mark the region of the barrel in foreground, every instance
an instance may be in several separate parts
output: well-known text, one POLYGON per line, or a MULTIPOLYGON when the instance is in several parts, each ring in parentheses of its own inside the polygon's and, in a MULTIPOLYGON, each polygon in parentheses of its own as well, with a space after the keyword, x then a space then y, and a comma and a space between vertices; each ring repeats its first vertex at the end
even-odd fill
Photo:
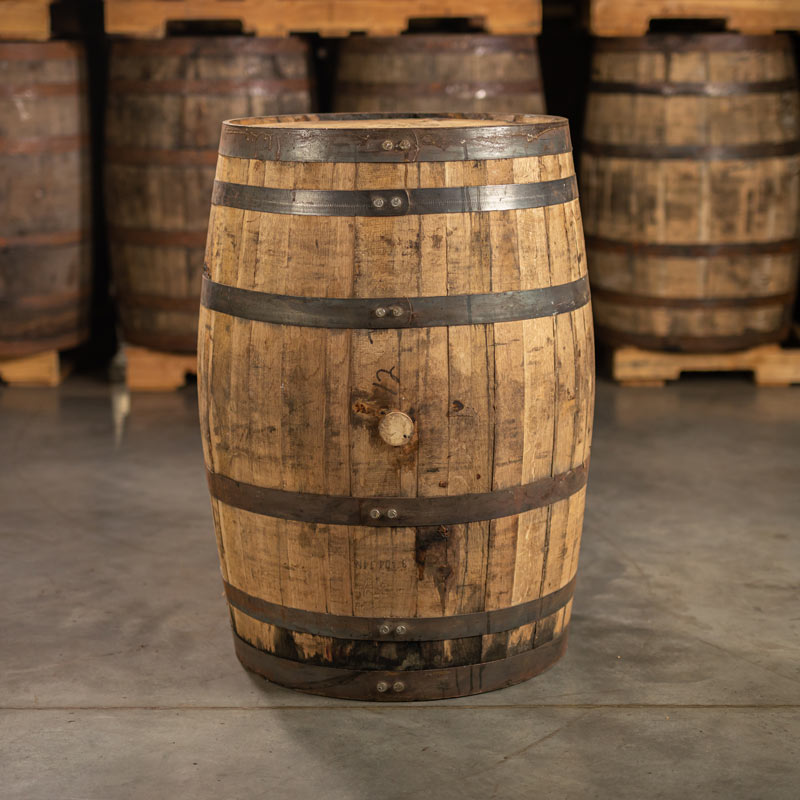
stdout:
POLYGON ((613 39, 598 41, 590 89, 581 175, 590 270, 599 338, 614 344, 628 344, 644 348, 701 352, 744 348, 786 338, 797 279, 800 221, 800 98, 789 36, 752 37, 729 34, 702 35, 654 35, 638 39, 613 39))
POLYGON ((567 122, 561 118, 475 115, 386 115, 280 116, 233 121, 224 125, 212 204, 200 323, 198 380, 204 448, 224 582, 231 609, 237 654, 245 667, 276 682, 302 691, 361 700, 426 700, 480 693, 526 680, 558 661, 566 644, 581 532, 592 426, 593 340, 582 230, 567 122))

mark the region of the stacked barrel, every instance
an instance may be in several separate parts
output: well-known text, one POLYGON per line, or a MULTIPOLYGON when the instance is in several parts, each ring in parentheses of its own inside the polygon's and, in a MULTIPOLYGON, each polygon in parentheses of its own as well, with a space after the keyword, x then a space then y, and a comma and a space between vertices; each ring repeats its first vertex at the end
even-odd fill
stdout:
POLYGON ((78 346, 88 337, 91 279, 89 143, 85 57, 82 45, 65 42, 23 43, 0 43, 0 253, 0 360, 15 359, 78 346))
POLYGON ((800 186, 800 98, 791 41, 786 35, 758 36, 712 33, 687 35, 671 34, 597 40, 588 100, 581 174, 584 218, 598 338, 612 345, 632 345, 643 349, 703 352, 744 349, 761 343, 782 341, 788 331, 797 281, 800 186))
POLYGON ((334 109, 343 112, 377 111, 382 112, 488 112, 543 113, 545 108, 536 38, 532 36, 495 36, 479 33, 428 34, 419 33, 395 37, 352 37, 343 41, 340 50, 335 89, 334 109))
POLYGON ((296 38, 266 39, 233 36, 229 37, 179 37, 160 40, 115 42, 112 46, 106 141, 106 196, 115 291, 124 341, 162 352, 192 353, 196 350, 198 310, 208 218, 221 121, 234 115, 247 117, 311 110, 311 86, 308 45, 296 38))

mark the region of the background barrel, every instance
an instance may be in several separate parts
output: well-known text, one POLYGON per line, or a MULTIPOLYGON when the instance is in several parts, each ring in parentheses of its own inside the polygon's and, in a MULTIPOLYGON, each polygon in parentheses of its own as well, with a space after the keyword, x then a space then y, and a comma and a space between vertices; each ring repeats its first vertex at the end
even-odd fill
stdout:
POLYGON ((797 280, 800 183, 800 119, 795 67, 790 40, 787 36, 746 37, 729 34, 703 35, 651 35, 638 39, 598 40, 594 57, 581 170, 583 207, 598 337, 615 344, 631 344, 645 348, 708 351, 742 348, 784 338, 797 280))
POLYGON ((0 43, 0 358, 22 357, 49 350, 75 347, 88 337, 91 282, 89 138, 84 57, 82 46, 68 42, 36 43, 0 43))
POLYGON ((311 107, 308 45, 298 39, 262 39, 243 37, 206 37, 117 42, 112 47, 107 125, 106 189, 113 275, 124 337, 127 342, 166 351, 195 351, 197 334, 197 314, 210 198, 221 120, 235 115, 266 114, 305 111, 311 107))
POLYGON ((495 36, 484 34, 412 34, 404 36, 381 38, 351 36, 340 44, 334 96, 334 110, 344 112, 373 111, 543 113, 545 108, 538 51, 535 36, 495 36))
POLYGON ((371 700, 431 699, 486 691, 527 679, 556 661, 565 647, 581 530, 592 423, 593 339, 580 212, 566 120, 553 117, 453 116, 331 115, 235 121, 224 126, 213 199, 202 301, 198 373, 203 441, 225 585, 232 612, 237 653, 245 666, 281 684, 316 693, 371 700))

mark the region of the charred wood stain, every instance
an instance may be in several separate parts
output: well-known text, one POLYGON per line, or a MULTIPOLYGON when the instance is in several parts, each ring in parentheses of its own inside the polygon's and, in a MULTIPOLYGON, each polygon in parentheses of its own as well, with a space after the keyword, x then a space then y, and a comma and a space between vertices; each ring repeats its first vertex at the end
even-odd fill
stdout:
POLYGON ((418 580, 424 580, 426 573, 431 577, 438 592, 443 612, 446 606, 447 594, 452 587, 454 576, 454 570, 448 562, 448 552, 447 547, 449 534, 449 530, 445 525, 420 527, 416 529, 415 538, 415 560, 418 571, 418 580))

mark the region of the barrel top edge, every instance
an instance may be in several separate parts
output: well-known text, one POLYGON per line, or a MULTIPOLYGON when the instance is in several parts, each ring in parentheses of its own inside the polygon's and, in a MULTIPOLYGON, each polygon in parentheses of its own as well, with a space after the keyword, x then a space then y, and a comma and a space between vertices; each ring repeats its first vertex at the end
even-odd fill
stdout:
POLYGON ((596 39, 594 45, 595 52, 656 51, 691 51, 695 50, 714 51, 739 51, 747 47, 757 50, 785 49, 792 47, 790 34, 782 33, 767 35, 752 35, 724 32, 717 33, 649 33, 645 36, 601 38, 596 39))
POLYGON ((248 130, 310 132, 324 134, 329 131, 334 135, 351 132, 355 135, 362 135, 366 132, 388 128, 398 132, 405 130, 412 131, 421 130, 452 131, 491 128, 512 128, 528 126, 568 127, 567 118, 548 115, 524 114, 398 112, 371 113, 316 113, 236 118, 225 120, 223 126, 248 130), (402 121, 418 122, 418 125, 398 125, 402 121), (425 125, 426 121, 452 124, 425 125), (466 124, 461 129, 458 124, 461 120, 466 124), (370 124, 379 122, 387 123, 382 126, 370 124), (354 123, 348 125, 334 123, 354 123))
POLYGON ((544 115, 425 113, 394 113, 376 114, 303 114, 232 119, 223 123, 219 152, 221 156, 266 161, 383 163, 501 159, 563 154, 572 152, 568 121, 564 118, 544 115))

